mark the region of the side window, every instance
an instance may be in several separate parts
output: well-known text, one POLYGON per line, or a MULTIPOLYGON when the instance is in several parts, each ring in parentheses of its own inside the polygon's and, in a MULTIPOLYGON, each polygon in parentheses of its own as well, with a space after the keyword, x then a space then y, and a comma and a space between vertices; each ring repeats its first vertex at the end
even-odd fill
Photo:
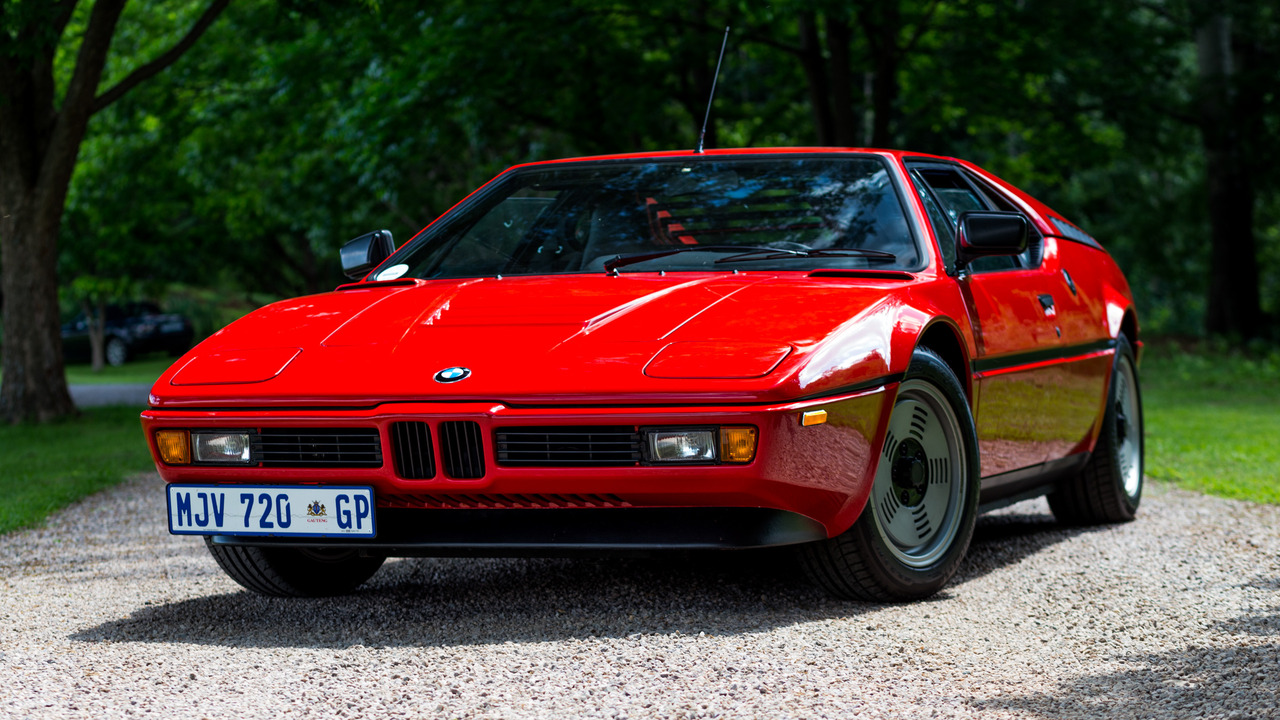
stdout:
MULTIPOLYGON (((1043 256, 1043 244, 1044 238, 1034 224, 1027 220, 1030 227, 1027 249, 1017 257, 1022 268, 1035 268, 1039 266, 1043 256)), ((968 173, 965 173, 972 183, 981 190, 991 206, 1000 211, 1015 212, 1022 212, 1018 207, 980 178, 968 173)))
POLYGON ((941 208, 935 200, 933 194, 926 189, 926 183, 917 171, 912 171, 912 179, 938 241, 948 272, 954 268, 956 260, 954 233, 951 219, 941 208))
MULTIPOLYGON (((959 171, 945 167, 921 167, 915 172, 930 188, 950 221, 950 227, 953 233, 958 224, 959 215, 967 211, 977 211, 993 209, 984 195, 962 177, 959 171)), ((1020 268, 1019 259, 1009 256, 977 258, 968 265, 971 272, 978 273, 1020 268)), ((952 241, 949 254, 953 259, 955 250, 952 241)))

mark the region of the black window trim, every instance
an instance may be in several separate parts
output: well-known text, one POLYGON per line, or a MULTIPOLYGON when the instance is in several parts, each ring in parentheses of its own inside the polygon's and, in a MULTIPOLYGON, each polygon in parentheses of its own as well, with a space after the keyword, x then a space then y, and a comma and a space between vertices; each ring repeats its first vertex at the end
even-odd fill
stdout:
MULTIPOLYGON (((1021 203, 998 189, 957 162, 933 158, 911 157, 904 157, 903 160, 910 174, 915 174, 918 169, 942 169, 957 172, 959 176, 975 193, 988 210, 997 211, 988 193, 995 192, 1024 216, 1031 231, 1042 243, 1045 236, 1037 227, 1021 203)), ((1043 250, 1039 255, 1039 261, 1033 266, 1025 266, 1020 255, 1014 256, 1017 262, 1017 267, 982 271, 975 274, 984 274, 1038 269, 1043 263, 1043 250)), ((920 177, 928 192, 940 208, 945 208, 925 178, 920 177)), ((948 267, 948 274, 953 276, 957 273, 948 267)), ((952 227, 953 239, 956 228, 952 227)))

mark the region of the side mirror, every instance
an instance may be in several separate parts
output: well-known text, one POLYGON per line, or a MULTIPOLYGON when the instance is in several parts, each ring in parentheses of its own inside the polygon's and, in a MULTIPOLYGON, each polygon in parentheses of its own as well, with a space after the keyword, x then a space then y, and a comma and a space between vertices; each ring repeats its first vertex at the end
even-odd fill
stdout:
POLYGON ((1011 212, 970 211, 960 214, 957 238, 957 266, 963 267, 978 257, 1017 255, 1025 250, 1028 242, 1029 226, 1025 217, 1019 213, 1011 212))
POLYGON ((339 252, 344 275, 354 280, 359 280, 389 257, 396 250, 390 230, 380 230, 360 236, 344 244, 339 252))

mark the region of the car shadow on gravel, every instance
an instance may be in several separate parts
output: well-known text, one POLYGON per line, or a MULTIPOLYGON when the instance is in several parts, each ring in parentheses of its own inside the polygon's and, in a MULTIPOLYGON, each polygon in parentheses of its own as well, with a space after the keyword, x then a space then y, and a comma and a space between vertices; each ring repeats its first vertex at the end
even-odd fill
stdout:
POLYGON ((1180 651, 1124 656, 1118 661, 1134 667, 1126 670, 1059 679, 1057 691, 973 702, 975 707, 992 715, 1003 715, 1001 711, 1067 720, 1110 718, 1145 718, 1236 717, 1251 718, 1274 717, 1280 704, 1280 643, 1271 642, 1252 646, 1195 647, 1180 651))
MULTIPOLYGON (((1118 656, 1115 660, 1126 670, 1057 678, 1057 691, 973 701, 975 707, 993 715, 1004 715, 1001 711, 1067 720, 1107 718, 1275 717, 1280 699, 1280 605, 1214 624, 1216 643, 1212 646, 1201 645, 1162 653, 1142 653, 1118 656)), ((1241 585, 1269 591, 1280 590, 1280 578, 1262 578, 1241 585)))
MULTIPOLYGON (((790 553, 781 550, 646 557, 551 559, 406 559, 390 561, 359 591, 345 597, 312 599, 271 599, 245 591, 141 607, 129 616, 75 633, 70 639, 87 642, 180 642, 241 647, 447 646, 660 634, 725 635, 753 633, 806 622, 871 615, 885 606, 832 599, 803 579, 790 553)), ((1010 564, 1081 531, 1061 527, 1039 515, 982 517, 970 552, 956 582, 964 582, 1010 564)), ((950 596, 946 590, 925 603, 945 604, 950 596)))

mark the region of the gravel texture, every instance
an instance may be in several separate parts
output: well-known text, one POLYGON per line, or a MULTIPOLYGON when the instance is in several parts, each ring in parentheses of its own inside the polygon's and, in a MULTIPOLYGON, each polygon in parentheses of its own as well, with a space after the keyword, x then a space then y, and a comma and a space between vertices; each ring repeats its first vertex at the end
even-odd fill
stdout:
POLYGON ((930 602, 886 606, 834 601, 799 580, 785 555, 684 556, 664 559, 392 560, 355 596, 318 600, 271 600, 247 593, 222 575, 198 539, 167 535, 161 481, 149 475, 59 512, 44 527, 0 537, 0 718, 656 717, 874 717, 1071 718, 1280 717, 1280 509, 1149 487, 1136 523, 1075 530, 1056 525, 1042 500, 1026 502, 984 517, 960 576, 930 602))

